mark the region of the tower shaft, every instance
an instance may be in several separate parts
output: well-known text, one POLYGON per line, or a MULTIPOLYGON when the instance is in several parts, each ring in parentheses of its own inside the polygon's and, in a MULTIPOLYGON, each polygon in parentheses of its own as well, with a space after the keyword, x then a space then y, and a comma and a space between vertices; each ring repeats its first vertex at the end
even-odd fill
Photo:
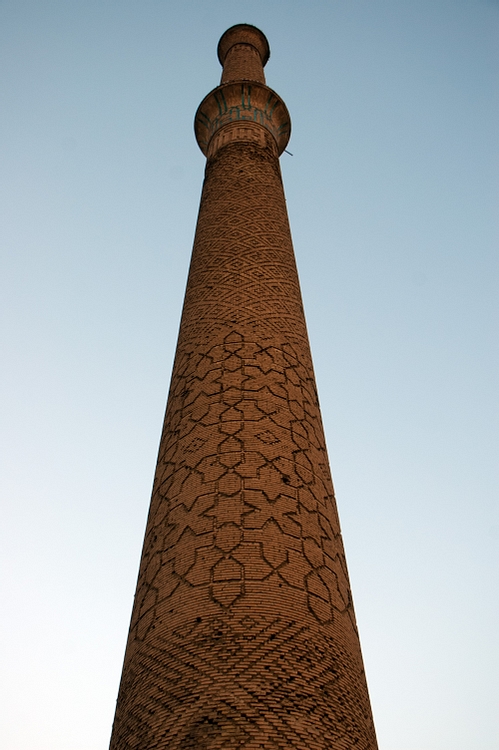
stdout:
POLYGON ((230 28, 220 42, 219 52, 241 79, 224 81, 201 105, 195 122, 198 139, 208 158, 190 270, 112 737, 110 750, 266 749, 326 750, 377 749, 329 468, 278 159, 290 130, 285 106, 248 62, 258 56, 265 63, 265 37, 251 26, 230 28))

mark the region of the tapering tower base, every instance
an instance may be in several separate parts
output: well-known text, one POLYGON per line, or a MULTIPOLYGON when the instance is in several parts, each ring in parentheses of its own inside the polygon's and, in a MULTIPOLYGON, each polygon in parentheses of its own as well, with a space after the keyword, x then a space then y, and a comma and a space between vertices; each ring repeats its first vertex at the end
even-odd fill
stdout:
POLYGON ((191 265, 112 738, 111 750, 265 749, 300 750, 376 750, 375 737, 326 450, 278 160, 290 130, 285 104, 263 82, 266 38, 252 26, 231 28, 220 41, 221 59, 228 59, 241 80, 222 83, 199 108, 195 131, 208 160, 191 265), (241 72, 249 59, 251 64, 247 80, 241 72))

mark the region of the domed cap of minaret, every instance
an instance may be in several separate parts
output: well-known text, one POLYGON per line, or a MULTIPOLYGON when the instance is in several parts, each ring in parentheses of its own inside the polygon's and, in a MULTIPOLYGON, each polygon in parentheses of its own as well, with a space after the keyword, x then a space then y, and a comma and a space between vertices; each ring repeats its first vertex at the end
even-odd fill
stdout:
POLYGON ((250 45, 257 50, 261 58, 262 66, 265 66, 270 56, 270 47, 267 39, 263 32, 254 26, 247 24, 238 24, 229 28, 222 36, 219 42, 217 51, 219 60, 222 66, 224 66, 227 54, 232 47, 237 44, 243 44, 250 45))

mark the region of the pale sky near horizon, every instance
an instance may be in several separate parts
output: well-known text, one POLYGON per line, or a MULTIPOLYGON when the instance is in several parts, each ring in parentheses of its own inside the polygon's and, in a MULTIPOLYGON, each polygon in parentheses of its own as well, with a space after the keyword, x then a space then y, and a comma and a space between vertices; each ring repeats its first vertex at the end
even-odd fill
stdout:
POLYGON ((497 750, 499 743, 497 388, 498 1, 492 0, 252 0, 85 0, 0 0, 0 289, 1 293, 0 548, 2 616, 0 622, 0 747, 4 750, 107 750, 109 740, 203 176, 204 159, 193 137, 193 117, 200 100, 219 83, 218 38, 233 23, 250 22, 266 33, 273 53, 266 69, 267 83, 283 97, 292 116, 292 138, 281 163, 344 539, 380 750, 497 750))

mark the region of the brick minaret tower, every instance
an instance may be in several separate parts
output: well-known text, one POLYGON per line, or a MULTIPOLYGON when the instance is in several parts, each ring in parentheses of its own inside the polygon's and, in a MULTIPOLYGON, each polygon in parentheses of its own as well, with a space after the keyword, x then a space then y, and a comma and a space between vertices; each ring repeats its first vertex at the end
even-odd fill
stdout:
POLYGON ((377 747, 323 432, 278 159, 289 139, 290 123, 286 105, 265 83, 263 68, 270 55, 266 36, 250 25, 236 25, 223 34, 217 50, 223 69, 221 84, 202 101, 195 119, 196 138, 208 160, 180 330, 111 742, 111 750, 373 750, 377 747))

